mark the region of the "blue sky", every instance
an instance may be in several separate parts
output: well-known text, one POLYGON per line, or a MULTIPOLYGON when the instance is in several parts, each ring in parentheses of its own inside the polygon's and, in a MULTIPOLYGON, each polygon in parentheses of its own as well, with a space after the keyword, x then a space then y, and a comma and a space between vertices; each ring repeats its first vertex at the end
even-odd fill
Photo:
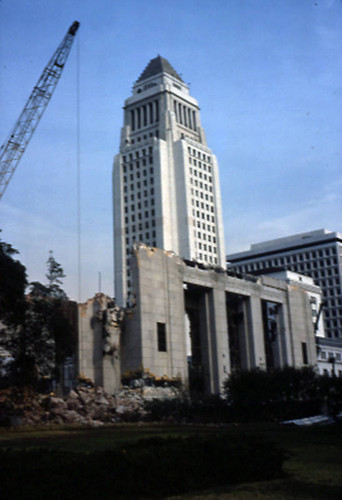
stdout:
POLYGON ((113 157, 118 151, 124 99, 130 95, 132 85, 149 61, 158 54, 167 58, 190 86, 191 93, 200 103, 202 124, 209 144, 219 161, 227 253, 247 249, 251 243, 323 227, 342 232, 341 213, 342 166, 341 161, 342 108, 341 74, 342 0, 158 0, 0 0, 0 99, 1 103, 0 140, 2 145, 14 125, 44 67, 74 20, 80 21, 81 26, 60 81, 44 115, 0 203, 0 226, 3 240, 9 242, 20 251, 19 259, 27 266, 29 280, 44 281, 45 265, 50 248, 68 275, 63 285, 71 298, 78 299, 77 204, 77 75, 79 66, 80 84, 81 255, 81 300, 85 300, 98 291, 99 271, 102 277, 102 291, 113 295, 113 262, 111 176, 113 157))

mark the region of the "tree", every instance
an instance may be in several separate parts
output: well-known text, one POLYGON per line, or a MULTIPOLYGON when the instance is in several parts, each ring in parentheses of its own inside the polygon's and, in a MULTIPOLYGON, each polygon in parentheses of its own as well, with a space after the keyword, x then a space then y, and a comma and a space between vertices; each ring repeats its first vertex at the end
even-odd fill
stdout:
POLYGON ((37 338, 36 349, 35 350, 39 377, 46 377, 53 378, 59 381, 60 377, 60 366, 67 356, 70 356, 73 352, 75 341, 75 335, 70 324, 63 311, 63 304, 69 299, 61 286, 62 280, 65 276, 62 266, 55 259, 51 250, 47 262, 47 271, 46 276, 48 283, 46 286, 38 282, 31 282, 30 287, 29 298, 30 304, 29 313, 27 316, 26 327, 34 343, 37 338), (40 354, 45 351, 45 357, 41 357, 40 354))
POLYGON ((47 285, 36 282, 30 283, 28 296, 24 294, 27 283, 25 268, 18 261, 14 261, 12 255, 18 252, 9 245, 2 242, 0 249, 0 276, 5 276, 4 282, 9 284, 8 291, 1 278, 0 293, 1 316, 1 320, 4 326, 1 331, 0 344, 10 353, 12 360, 12 372, 16 385, 33 384, 44 378, 59 380, 60 372, 60 365, 67 356, 72 354, 75 343, 75 335, 63 309, 67 296, 61 287, 62 280, 65 276, 62 267, 54 258, 51 251, 47 264, 47 285), (14 284, 17 278, 18 283, 14 284), (1 272, 4 268, 5 273, 1 272))
POLYGON ((66 277, 63 270, 62 266, 56 261, 51 250, 50 249, 47 265, 48 271, 47 269, 46 278, 48 279, 48 283, 49 295, 57 299, 63 300, 67 300, 68 298, 66 294, 61 287, 62 283, 62 279, 66 277))
POLYGON ((14 258, 19 252, 9 244, 0 240, 0 346, 5 352, 5 356, 0 357, 0 372, 2 377, 7 378, 10 372, 10 367, 14 359, 12 352, 13 337, 18 338, 20 330, 25 318, 27 304, 25 298, 25 289, 27 285, 26 269, 19 261, 14 258))
POLYGON ((63 270, 61 264, 56 261, 53 255, 52 249, 50 250, 48 259, 46 263, 47 269, 46 277, 48 281, 48 285, 44 285, 39 282, 31 282, 29 286, 30 286, 30 297, 36 297, 44 298, 48 297, 60 300, 68 300, 68 296, 61 287, 62 283, 62 279, 66 277, 63 270))
POLYGON ((14 256, 20 253, 9 244, 4 242, 0 238, 0 329, 2 324, 10 327, 22 323, 24 317, 26 305, 25 296, 25 289, 27 285, 26 269, 14 256))

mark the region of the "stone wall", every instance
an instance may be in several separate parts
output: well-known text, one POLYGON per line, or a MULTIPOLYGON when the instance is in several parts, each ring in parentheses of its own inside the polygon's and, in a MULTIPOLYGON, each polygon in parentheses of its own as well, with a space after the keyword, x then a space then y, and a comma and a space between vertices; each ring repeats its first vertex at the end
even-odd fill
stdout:
POLYGON ((97 386, 103 386, 106 391, 112 394, 121 386, 121 362, 120 358, 121 344, 121 325, 123 321, 123 312, 121 308, 116 308, 113 300, 103 294, 97 293, 93 299, 89 299, 86 303, 79 305, 79 373, 83 376, 92 380, 97 386))
POLYGON ((111 393, 118 389, 122 374, 128 374, 142 369, 147 370, 159 379, 181 380, 184 388, 207 395, 220 393, 223 383, 232 369, 271 368, 290 366, 300 367, 306 364, 315 365, 317 361, 310 302, 311 288, 308 292, 304 285, 296 286, 274 278, 264 276, 239 278, 229 275, 221 268, 210 268, 183 260, 173 253, 136 243, 131 261, 131 272, 133 291, 123 316, 123 309, 117 308, 122 318, 112 317, 112 324, 106 323, 113 308, 113 300, 100 293, 80 307, 79 364, 81 373, 111 393))

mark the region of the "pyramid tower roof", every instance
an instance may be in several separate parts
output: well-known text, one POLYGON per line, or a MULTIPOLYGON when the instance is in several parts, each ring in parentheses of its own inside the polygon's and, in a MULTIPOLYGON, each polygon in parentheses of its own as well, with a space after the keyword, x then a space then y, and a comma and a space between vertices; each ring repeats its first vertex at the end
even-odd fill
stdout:
POLYGON ((170 75, 180 81, 183 82, 182 78, 179 75, 169 62, 164 58, 159 55, 150 61, 136 82, 140 82, 149 78, 156 75, 164 72, 170 75))

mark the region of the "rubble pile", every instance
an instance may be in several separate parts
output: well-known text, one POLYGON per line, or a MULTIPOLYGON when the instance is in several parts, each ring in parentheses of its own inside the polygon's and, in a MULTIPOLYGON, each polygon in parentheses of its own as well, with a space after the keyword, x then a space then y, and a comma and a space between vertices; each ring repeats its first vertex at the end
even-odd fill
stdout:
POLYGON ((0 425, 5 426, 17 426, 26 423, 32 425, 40 422, 43 417, 44 409, 42 408, 39 395, 32 389, 28 387, 21 388, 13 387, 8 388, 0 391, 0 425))
POLYGON ((114 395, 110 395, 101 387, 96 387, 91 383, 81 383, 76 387, 64 398, 56 397, 53 393, 49 395, 42 395, 29 388, 11 388, 0 391, 0 425, 7 426, 50 424, 76 424, 98 426, 106 423, 129 422, 144 420, 147 414, 144 405, 145 401, 157 398, 168 399, 177 396, 175 389, 165 388, 141 387, 137 388, 123 387, 114 395))

